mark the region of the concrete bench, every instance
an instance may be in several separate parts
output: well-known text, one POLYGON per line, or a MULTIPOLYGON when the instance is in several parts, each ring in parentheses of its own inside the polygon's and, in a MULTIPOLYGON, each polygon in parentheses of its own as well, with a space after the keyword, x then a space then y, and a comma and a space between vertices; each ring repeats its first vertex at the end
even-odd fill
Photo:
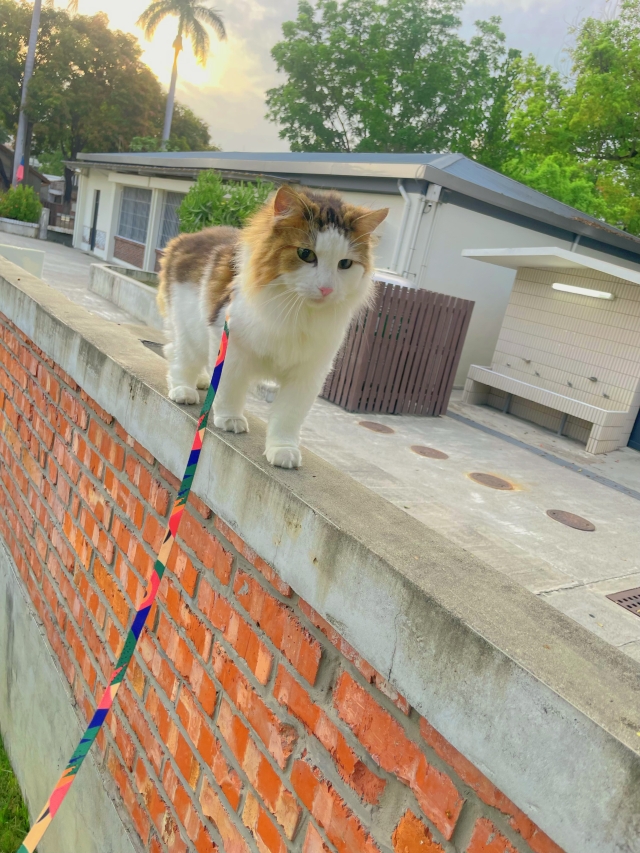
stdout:
POLYGON ((639 406, 625 410, 613 410, 601 408, 511 377, 486 367, 471 365, 465 387, 463 399, 467 403, 481 405, 486 403, 490 389, 497 389, 520 398, 528 400, 562 413, 567 416, 572 416, 591 423, 592 427, 586 446, 587 451, 596 454, 608 452, 626 446, 639 406))

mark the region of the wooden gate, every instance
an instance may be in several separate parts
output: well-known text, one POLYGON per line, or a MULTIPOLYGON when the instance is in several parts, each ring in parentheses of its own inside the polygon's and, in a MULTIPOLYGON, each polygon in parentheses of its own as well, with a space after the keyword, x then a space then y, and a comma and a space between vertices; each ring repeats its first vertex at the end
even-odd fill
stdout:
POLYGON ((333 370, 327 378, 321 396, 349 411, 438 416, 446 412, 473 308, 474 302, 425 290, 378 282, 374 303, 352 323, 333 370))

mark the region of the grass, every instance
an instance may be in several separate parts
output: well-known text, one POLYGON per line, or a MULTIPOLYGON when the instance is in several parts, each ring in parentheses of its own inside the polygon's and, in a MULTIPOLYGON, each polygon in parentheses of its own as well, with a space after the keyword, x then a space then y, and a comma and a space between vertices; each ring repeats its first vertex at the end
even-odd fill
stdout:
POLYGON ((0 853, 15 853, 29 829, 29 815, 23 800, 19 786, 10 764, 0 736, 0 853))

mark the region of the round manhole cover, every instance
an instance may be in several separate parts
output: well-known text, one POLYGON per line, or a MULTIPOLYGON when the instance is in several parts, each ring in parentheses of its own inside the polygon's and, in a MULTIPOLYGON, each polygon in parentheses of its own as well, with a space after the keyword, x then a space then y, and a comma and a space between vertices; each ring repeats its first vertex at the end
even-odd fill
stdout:
POLYGON ((559 510, 548 510, 546 514, 551 518, 565 525, 577 530, 592 532, 596 530, 595 525, 586 519, 570 512, 559 510))
POLYGON ((416 454, 422 457, 445 460, 449 458, 448 454, 433 448, 425 446, 411 446, 411 450, 416 454))
POLYGON ((510 490, 514 490, 514 486, 506 480, 491 474, 475 472, 469 475, 470 478, 479 484, 498 490, 506 491, 510 490))
POLYGON ((367 421, 360 421, 359 425, 371 431, 384 434, 393 434, 395 430, 383 424, 375 422, 367 421))

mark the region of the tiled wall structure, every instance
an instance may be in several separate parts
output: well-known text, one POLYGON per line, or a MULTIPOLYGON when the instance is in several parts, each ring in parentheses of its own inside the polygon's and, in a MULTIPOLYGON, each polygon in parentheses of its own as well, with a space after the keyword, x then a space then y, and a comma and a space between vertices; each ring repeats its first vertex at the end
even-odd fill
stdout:
MULTIPOLYGON (((520 268, 518 272, 491 365, 499 374, 600 409, 630 412, 621 422, 622 426, 600 432, 597 452, 605 452, 626 443, 640 404, 640 286, 591 270, 547 270, 520 268), (550 286, 555 282, 611 292, 616 296, 611 301, 557 291, 550 286)), ((543 402, 529 400, 516 392, 510 408, 511 413, 554 430, 558 429, 563 414, 554 407, 552 396, 543 402)), ((563 433, 586 443, 591 431, 591 422, 570 414, 563 433)), ((495 388, 483 402, 502 409, 506 392, 495 388)), ((474 389, 472 381, 467 384, 467 398, 471 399, 474 389)))
MULTIPOLYGON (((112 776, 144 850, 243 853, 384 853, 562 853, 561 849, 423 718, 223 521, 196 497, 191 498, 149 623, 97 746, 102 771, 112 776)), ((163 467, 32 342, 0 315, 0 533, 8 547, 85 722, 89 719, 110 674, 135 607, 140 603, 178 483, 163 467)))

